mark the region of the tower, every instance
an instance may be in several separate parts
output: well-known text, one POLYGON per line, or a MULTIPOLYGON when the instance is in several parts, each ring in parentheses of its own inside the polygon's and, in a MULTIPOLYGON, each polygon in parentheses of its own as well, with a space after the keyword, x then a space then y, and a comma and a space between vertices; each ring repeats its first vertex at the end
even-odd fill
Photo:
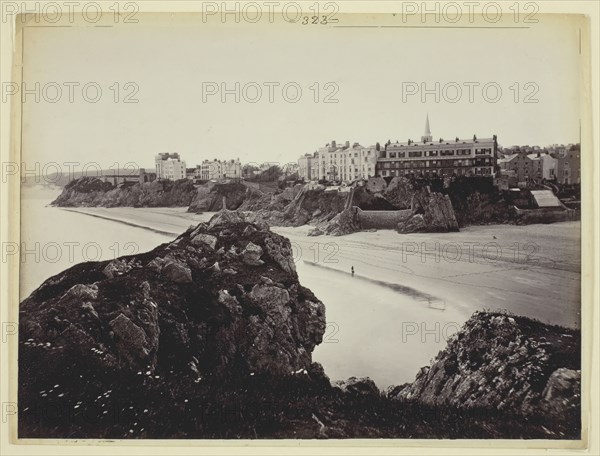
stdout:
POLYGON ((427 114, 424 134, 421 138, 421 139, 423 143, 430 142, 432 141, 432 137, 430 129, 428 114, 427 114))

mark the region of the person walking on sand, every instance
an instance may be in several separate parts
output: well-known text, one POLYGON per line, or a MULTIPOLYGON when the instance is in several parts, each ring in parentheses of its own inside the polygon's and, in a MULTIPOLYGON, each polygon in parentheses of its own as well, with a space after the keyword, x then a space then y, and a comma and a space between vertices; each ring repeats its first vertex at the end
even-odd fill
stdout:
POLYGON ((351 269, 351 273, 353 277, 355 272, 354 269, 354 268, 352 265, 351 269))

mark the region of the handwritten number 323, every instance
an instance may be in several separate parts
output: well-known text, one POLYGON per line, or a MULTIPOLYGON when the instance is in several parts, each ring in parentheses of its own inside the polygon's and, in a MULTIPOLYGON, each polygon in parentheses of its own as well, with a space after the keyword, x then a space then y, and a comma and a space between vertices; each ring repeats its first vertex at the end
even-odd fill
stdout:
POLYGON ((302 19, 302 25, 317 24, 324 24, 322 25, 328 24, 328 17, 327 15, 323 15, 319 21, 319 16, 310 16, 312 17, 304 16, 302 19))

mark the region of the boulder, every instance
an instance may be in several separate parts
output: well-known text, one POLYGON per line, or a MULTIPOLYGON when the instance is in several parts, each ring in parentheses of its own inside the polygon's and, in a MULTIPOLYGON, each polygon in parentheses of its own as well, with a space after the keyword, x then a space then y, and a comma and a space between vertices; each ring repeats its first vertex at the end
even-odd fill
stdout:
POLYGON ((362 378, 351 377, 346 380, 334 381, 333 386, 343 391, 344 393, 355 396, 378 397, 382 394, 380 391, 372 380, 368 377, 362 378))
POLYGON ((98 298, 98 286, 95 284, 88 285, 84 284, 77 284, 73 286, 64 294, 63 299, 73 299, 71 298, 79 299, 94 300, 98 298))
POLYGON ((242 257, 245 264, 252 266, 259 266, 265 263, 260 259, 263 253, 263 249, 259 246, 253 243, 254 242, 249 242, 246 246, 242 252, 242 257))
POLYGON ((542 399, 540 405, 540 409, 546 414, 555 418, 576 417, 580 409, 581 401, 581 371, 572 369, 560 368, 553 372, 550 376, 542 394, 542 399))
POLYGON ((112 278, 116 275, 120 275, 129 270, 130 268, 126 261, 117 259, 112 261, 104 268, 103 272, 108 278, 112 278))
POLYGON ((201 233, 194 236, 191 240, 191 244, 195 246, 207 246, 214 250, 216 246, 217 241, 217 237, 207 234, 201 233))
POLYGON ((397 226, 398 232, 405 234, 419 232, 444 232, 459 231, 458 223, 449 196, 436 192, 430 192, 427 187, 416 192, 413 196, 412 207, 413 215, 402 221, 397 226))
MULTIPOLYGON (((118 357, 123 366, 132 370, 145 367, 148 363, 148 358, 150 353, 157 348, 150 345, 143 330, 121 312, 117 317, 108 323, 113 333, 113 339, 115 344, 118 357)), ((155 363, 150 362, 151 366, 155 363)))
POLYGON ((180 283, 192 283, 192 276, 190 268, 186 265, 176 260, 172 259, 168 259, 162 268, 161 273, 164 277, 173 282, 180 283))
POLYGON ((422 232, 426 230, 426 225, 425 220, 423 214, 415 214, 404 221, 400 222, 397 227, 399 233, 406 234, 411 233, 422 232))

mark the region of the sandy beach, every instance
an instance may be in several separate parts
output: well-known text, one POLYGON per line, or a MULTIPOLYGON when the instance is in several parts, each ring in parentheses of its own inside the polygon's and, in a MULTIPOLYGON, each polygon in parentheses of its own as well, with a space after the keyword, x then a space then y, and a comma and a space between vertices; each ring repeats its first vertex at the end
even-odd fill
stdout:
MULTIPOLYGON (((457 233, 439 233, 402 235, 390 230, 355 233, 340 237, 308 237, 309 227, 273 227, 272 230, 289 238, 293 244, 296 263, 316 264, 322 267, 350 274, 351 267, 355 267, 355 276, 405 286, 440 298, 448 305, 471 311, 482 309, 503 309, 550 323, 579 327, 580 287, 580 222, 563 222, 547 225, 499 225, 466 227, 457 233)), ((77 208, 66 210, 79 212, 178 235, 192 224, 210 219, 213 213, 193 214, 185 212, 185 208, 77 208)))
MULTIPOLYGON (((324 340, 315 350, 312 358, 322 364, 332 380, 356 376, 369 376, 381 387, 411 381, 420 367, 427 364, 445 345, 447 340, 476 310, 501 309, 547 322, 576 328, 580 326, 579 222, 565 222, 549 225, 512 226, 508 225, 468 227, 457 233, 440 233, 401 235, 393 231, 361 232, 341 237, 308 237, 309 227, 273 227, 273 231, 290 238, 300 282, 312 290, 325 305, 328 324, 324 340)), ((42 211, 24 211, 23 238, 28 242, 53 243, 60 245, 75 241, 81 246, 67 262, 64 253, 59 261, 50 261, 42 255, 41 261, 30 261, 22 264, 22 298, 26 296, 45 279, 81 261, 104 260, 131 253, 128 249, 132 243, 137 252, 149 250, 176 237, 191 225, 208 220, 213 214, 190 214, 183 208, 59 208, 46 206, 47 201, 32 199, 23 203, 44 206, 42 211), (33 215, 79 225, 77 239, 68 229, 52 228, 33 219, 33 215), (89 259, 89 243, 100 249, 100 254, 89 259)))

